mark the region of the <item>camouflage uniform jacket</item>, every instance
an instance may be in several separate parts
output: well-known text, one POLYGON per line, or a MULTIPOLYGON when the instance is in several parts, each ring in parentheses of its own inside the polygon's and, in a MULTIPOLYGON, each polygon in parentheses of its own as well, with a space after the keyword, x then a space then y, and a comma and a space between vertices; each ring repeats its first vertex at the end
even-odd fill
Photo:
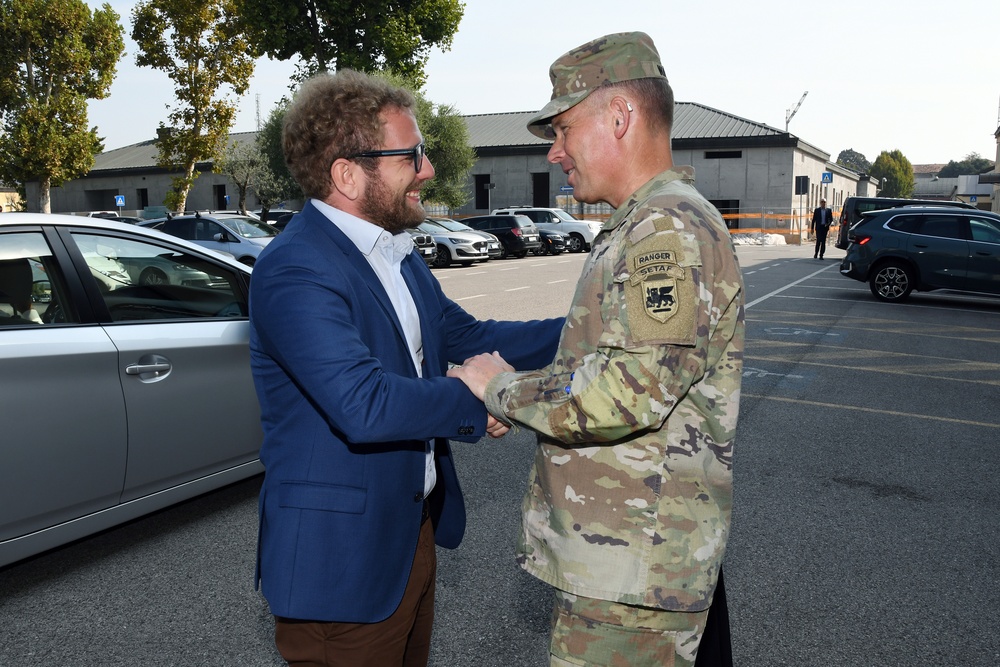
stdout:
POLYGON ((738 412, 744 341, 743 282, 729 232, 717 211, 693 188, 694 168, 680 166, 656 176, 619 207, 598 236, 586 263, 552 364, 541 371, 499 374, 487 386, 486 405, 496 417, 537 430, 540 438, 525 497, 518 559, 524 569, 561 590, 588 597, 671 610, 701 611, 709 607, 728 538, 732 501, 732 455, 738 412))

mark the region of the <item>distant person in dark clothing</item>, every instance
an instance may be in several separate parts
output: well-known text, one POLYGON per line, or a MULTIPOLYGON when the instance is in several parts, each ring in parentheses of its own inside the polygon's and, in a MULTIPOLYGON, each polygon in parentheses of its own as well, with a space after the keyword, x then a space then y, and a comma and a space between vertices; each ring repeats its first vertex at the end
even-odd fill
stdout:
POLYGON ((826 241, 828 232, 833 220, 833 214, 831 209, 826 206, 826 200, 821 198, 819 207, 814 210, 812 220, 812 224, 815 235, 815 241, 814 258, 823 259, 826 247, 826 241))

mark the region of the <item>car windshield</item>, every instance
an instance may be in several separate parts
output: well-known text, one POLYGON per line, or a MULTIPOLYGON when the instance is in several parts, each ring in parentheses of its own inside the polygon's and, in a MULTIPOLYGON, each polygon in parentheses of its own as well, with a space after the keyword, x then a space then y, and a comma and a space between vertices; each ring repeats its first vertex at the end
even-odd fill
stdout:
POLYGON ((571 221, 576 222, 576 219, 562 209, 556 209, 554 212, 556 216, 562 220, 567 221, 571 221))
POLYGON ((240 236, 246 238, 261 238, 275 236, 280 232, 273 227, 267 224, 248 217, 227 217, 220 220, 234 232, 240 236))
POLYGON ((446 230, 455 232, 460 231, 472 231, 472 228, 466 225, 456 221, 448 219, 434 219, 429 221, 430 223, 438 225, 446 230))

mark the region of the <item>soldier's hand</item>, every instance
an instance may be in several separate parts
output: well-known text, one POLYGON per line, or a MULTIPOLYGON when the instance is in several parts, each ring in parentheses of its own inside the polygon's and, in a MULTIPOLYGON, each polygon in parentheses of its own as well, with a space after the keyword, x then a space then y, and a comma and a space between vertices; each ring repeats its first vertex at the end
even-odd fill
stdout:
POLYGON ((481 401, 484 397, 486 386, 491 379, 502 372, 511 372, 515 369, 504 360, 497 351, 490 354, 483 353, 466 360, 462 366, 449 369, 446 375, 461 379, 481 401))

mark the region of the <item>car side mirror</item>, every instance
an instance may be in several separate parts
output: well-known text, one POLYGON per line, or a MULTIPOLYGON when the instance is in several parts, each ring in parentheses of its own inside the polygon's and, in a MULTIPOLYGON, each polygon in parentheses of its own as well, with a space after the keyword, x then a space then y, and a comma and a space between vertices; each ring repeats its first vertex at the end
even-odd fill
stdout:
POLYGON ((228 241, 227 234, 220 232, 213 235, 213 240, 217 242, 223 243, 228 241))

